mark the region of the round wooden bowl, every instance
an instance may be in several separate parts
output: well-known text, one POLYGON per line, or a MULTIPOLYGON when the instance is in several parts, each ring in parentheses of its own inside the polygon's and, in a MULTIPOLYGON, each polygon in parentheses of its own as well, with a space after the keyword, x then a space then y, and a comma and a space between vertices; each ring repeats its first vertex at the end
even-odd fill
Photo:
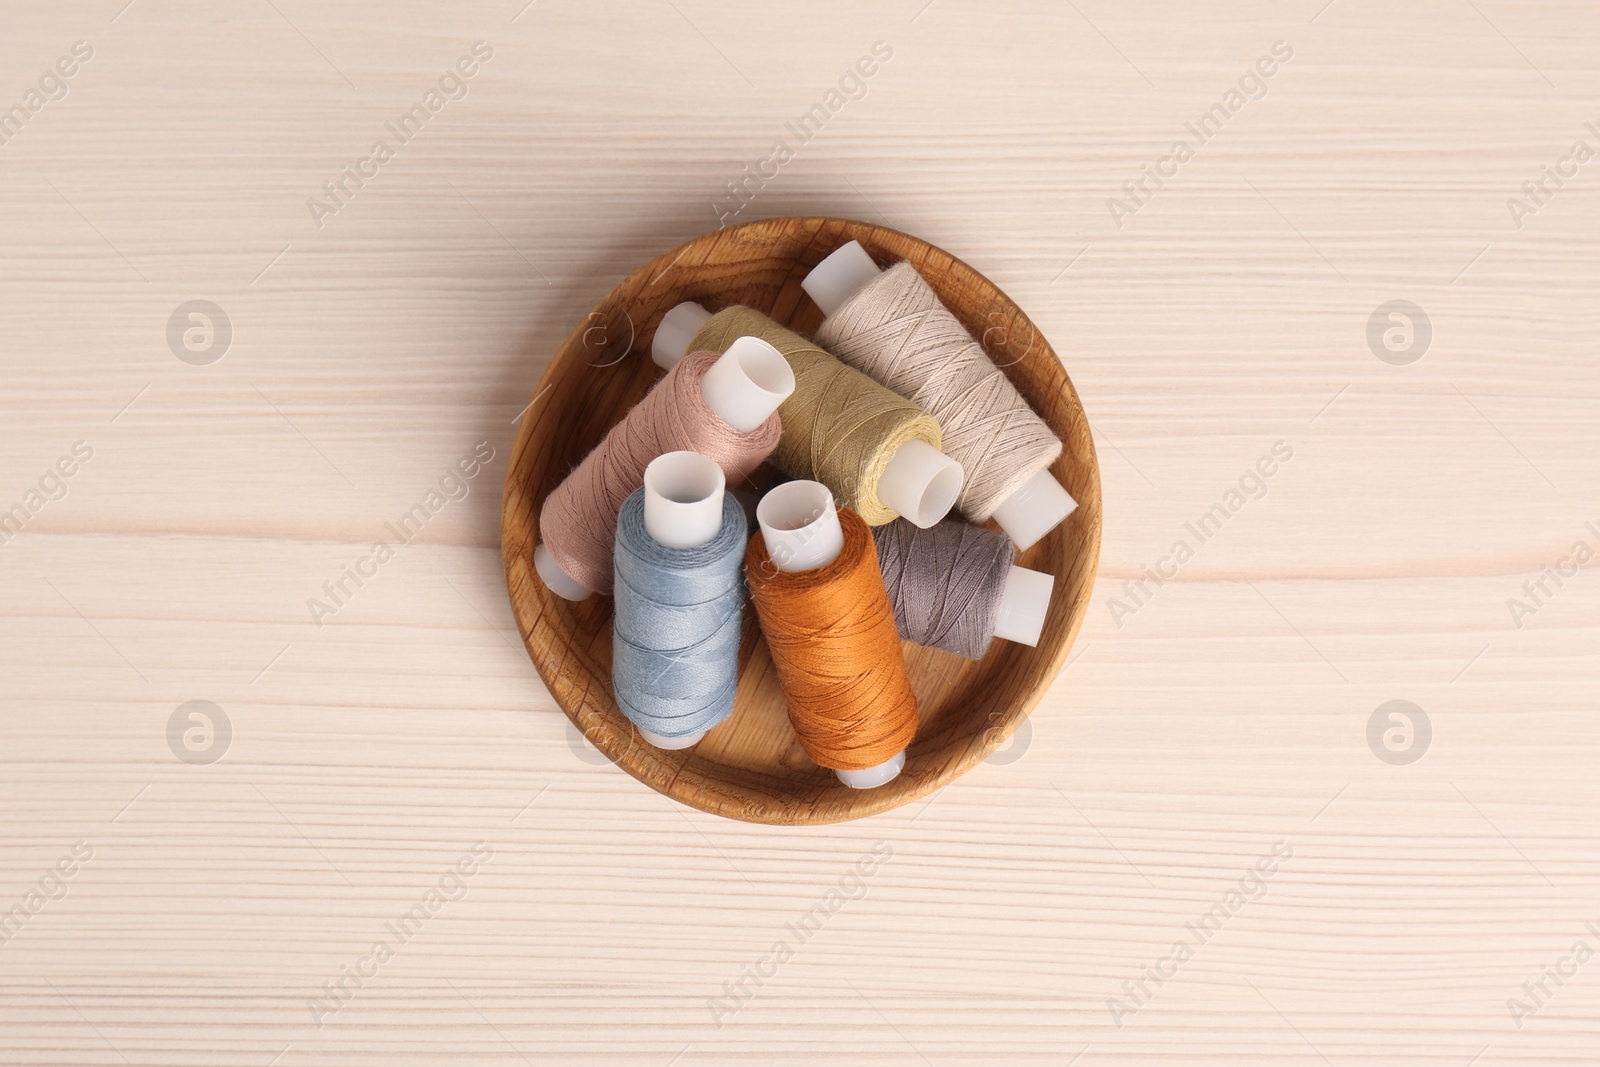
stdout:
MULTIPOLYGON (((940 788, 1001 747, 1060 672, 1087 609, 1101 537, 1101 496, 1092 434, 1076 392, 1049 344, 1011 300, 973 268, 934 246, 888 228, 836 218, 777 218, 711 232, 658 256, 618 284, 560 346, 540 382, 516 440, 503 498, 503 552, 511 604, 529 655, 558 704, 589 740, 631 776, 674 799, 729 818, 772 824, 818 824, 853 819, 889 810, 940 788), (820 313, 799 282, 824 256, 853 238, 881 263, 909 259, 1066 445, 1053 470, 1078 502, 1077 511, 1017 561, 1057 576, 1051 607, 1038 648, 997 639, 980 663, 906 643, 902 646, 920 706, 920 726, 900 777, 877 789, 854 791, 808 760, 794 735, 768 650, 748 609, 734 713, 690 750, 664 752, 644 742, 615 704, 611 678, 612 600, 601 595, 573 604, 547 590, 533 569, 540 507, 548 494, 663 375, 649 357, 650 341, 665 311, 688 299, 714 311, 739 302, 809 336, 820 323, 820 313)), ((764 468, 745 489, 760 490, 778 479, 764 468)))

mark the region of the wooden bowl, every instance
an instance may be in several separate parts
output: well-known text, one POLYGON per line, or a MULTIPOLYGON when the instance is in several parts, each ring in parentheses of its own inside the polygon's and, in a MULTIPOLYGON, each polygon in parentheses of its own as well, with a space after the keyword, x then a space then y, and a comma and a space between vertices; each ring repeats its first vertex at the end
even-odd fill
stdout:
MULTIPOLYGON (((540 381, 516 439, 503 497, 503 552, 511 604, 529 655, 558 704, 589 740, 631 776, 671 797, 717 815, 766 824, 818 824, 853 819, 889 810, 940 788, 999 748, 1042 696, 1062 668, 1087 609, 1101 536, 1101 496, 1092 434, 1075 390, 1048 343, 1010 299, 971 267, 936 247, 888 228, 835 218, 777 218, 711 232, 658 256, 618 284, 568 336, 540 381), (905 643, 906 661, 920 705, 920 728, 899 778, 874 790, 850 790, 806 757, 795 738, 769 654, 748 608, 734 713, 689 751, 661 751, 643 741, 615 704, 611 678, 612 600, 598 595, 575 605, 548 591, 534 571, 540 505, 565 476, 663 375, 648 356, 653 333, 665 312, 683 300, 696 300, 714 311, 735 303, 751 306, 807 336, 820 324, 821 312, 802 291, 800 281, 824 256, 853 238, 881 263, 909 259, 1066 444, 1053 470, 1078 502, 1077 511, 1017 561, 1057 576, 1050 612, 1037 649, 997 639, 980 663, 905 643)), ((751 489, 776 480, 763 468, 751 489)))

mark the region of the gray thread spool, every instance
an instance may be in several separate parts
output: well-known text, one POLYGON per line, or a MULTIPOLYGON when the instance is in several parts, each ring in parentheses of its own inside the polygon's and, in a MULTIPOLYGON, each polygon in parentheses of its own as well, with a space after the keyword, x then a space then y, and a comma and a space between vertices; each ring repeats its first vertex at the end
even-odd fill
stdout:
POLYGON ((995 636, 1015 548, 1005 534, 949 520, 923 530, 901 519, 872 529, 886 586, 901 637, 920 645, 939 648, 971 659, 981 659, 995 636))
POLYGON ((731 715, 736 683, 744 595, 743 559, 749 531, 742 508, 732 493, 723 496, 721 528, 713 540, 693 548, 670 549, 653 540, 645 526, 645 488, 634 491, 620 508, 615 546, 615 609, 613 649, 613 682, 619 707, 638 728, 668 739, 700 734, 731 715))

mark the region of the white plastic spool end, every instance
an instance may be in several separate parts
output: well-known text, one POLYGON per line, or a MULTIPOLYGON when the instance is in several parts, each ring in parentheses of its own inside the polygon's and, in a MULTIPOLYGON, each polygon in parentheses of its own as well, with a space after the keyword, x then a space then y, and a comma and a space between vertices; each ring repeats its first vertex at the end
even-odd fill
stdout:
POLYGON ((908 441, 899 448, 886 466, 877 484, 877 496, 884 504, 920 528, 929 528, 944 518, 956 501, 964 482, 964 472, 959 463, 919 438, 908 441))
POLYGON ((841 246, 820 262, 802 281, 802 287, 823 312, 825 316, 833 314, 850 296, 881 273, 878 267, 859 242, 853 240, 841 246))
POLYGON ((758 337, 744 336, 736 339, 706 372, 701 382, 702 393, 711 411, 740 433, 750 433, 762 425, 795 390, 795 378, 788 362, 774 346, 758 337))
POLYGON ((779 571, 793 573, 813 570, 833 562, 843 549, 843 533, 831 492, 818 481, 797 480, 781 484, 765 494, 757 507, 757 520, 770 558, 779 571))
POLYGON ((1054 575, 1012 565, 1009 570, 1002 593, 999 614, 994 636, 1030 646, 1037 646, 1048 612, 1055 579, 1054 575))
POLYGON ((883 764, 862 770, 836 770, 835 774, 842 783, 853 789, 870 789, 883 785, 897 777, 903 768, 906 754, 902 751, 883 764))
POLYGON ((691 747, 703 739, 708 731, 704 730, 676 737, 669 737, 657 734, 641 727, 636 727, 645 741, 658 749, 669 751, 676 751, 691 747))
POLYGON ((696 302, 686 301, 677 305, 667 312, 658 326, 652 341, 651 352, 653 361, 664 370, 670 370, 686 355, 693 337, 712 314, 696 302))
POLYGON ((716 538, 721 530, 726 476, 711 457, 692 451, 675 451, 662 454, 647 464, 644 475, 644 522, 646 531, 658 544, 670 549, 691 549, 707 544, 716 538))
POLYGON ((993 517, 1020 551, 1026 550, 1057 526, 1076 509, 1077 503, 1047 469, 1035 474, 995 510, 993 517))
MULTIPOLYGON (((781 572, 794 573, 816 569, 834 561, 843 549, 843 534, 831 493, 822 483, 801 480, 785 483, 765 494, 757 509, 757 518, 770 558, 781 572)), ((836 777, 848 787, 856 789, 875 788, 896 778, 904 766, 905 755, 902 751, 883 764, 863 770, 835 770, 836 777)))
POLYGON ((553 592, 565 599, 576 602, 585 600, 593 594, 591 590, 566 573, 561 567, 546 545, 541 544, 535 548, 534 559, 536 572, 545 585, 553 592))

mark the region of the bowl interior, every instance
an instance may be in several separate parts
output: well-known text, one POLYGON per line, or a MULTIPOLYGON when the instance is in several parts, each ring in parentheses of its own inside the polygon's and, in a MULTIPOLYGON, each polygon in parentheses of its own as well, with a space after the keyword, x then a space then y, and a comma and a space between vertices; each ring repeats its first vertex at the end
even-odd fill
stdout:
MULTIPOLYGON (((841 821, 887 810, 938 789, 998 748, 1034 706, 1062 668, 1086 611, 1099 550, 1101 507, 1098 471, 1090 430, 1075 391, 1048 342, 1004 293, 970 267, 934 246, 885 227, 834 218, 782 218, 753 222, 703 235, 659 256, 619 283, 574 330, 552 359, 518 432, 503 500, 503 551, 511 604, 530 656, 558 704, 591 741, 628 774, 675 799, 724 816, 763 823, 802 824, 841 821), (806 757, 793 734, 769 654, 747 607, 734 714, 693 748, 671 753, 645 743, 615 704, 611 680, 611 599, 599 596, 574 605, 546 590, 533 569, 540 506, 545 497, 662 375, 648 353, 661 316, 681 301, 696 300, 712 310, 743 303, 804 334, 814 332, 822 315, 799 286, 806 273, 836 246, 857 239, 880 264, 907 258, 916 267, 1066 445, 1053 470, 1080 505, 1073 515, 1019 558, 1019 564, 1057 576, 1049 616, 1037 648, 996 639, 982 662, 902 643, 920 707, 920 728, 900 777, 871 791, 850 790, 806 757)), ((728 488, 756 494, 782 478, 764 467, 745 485, 728 488)))

